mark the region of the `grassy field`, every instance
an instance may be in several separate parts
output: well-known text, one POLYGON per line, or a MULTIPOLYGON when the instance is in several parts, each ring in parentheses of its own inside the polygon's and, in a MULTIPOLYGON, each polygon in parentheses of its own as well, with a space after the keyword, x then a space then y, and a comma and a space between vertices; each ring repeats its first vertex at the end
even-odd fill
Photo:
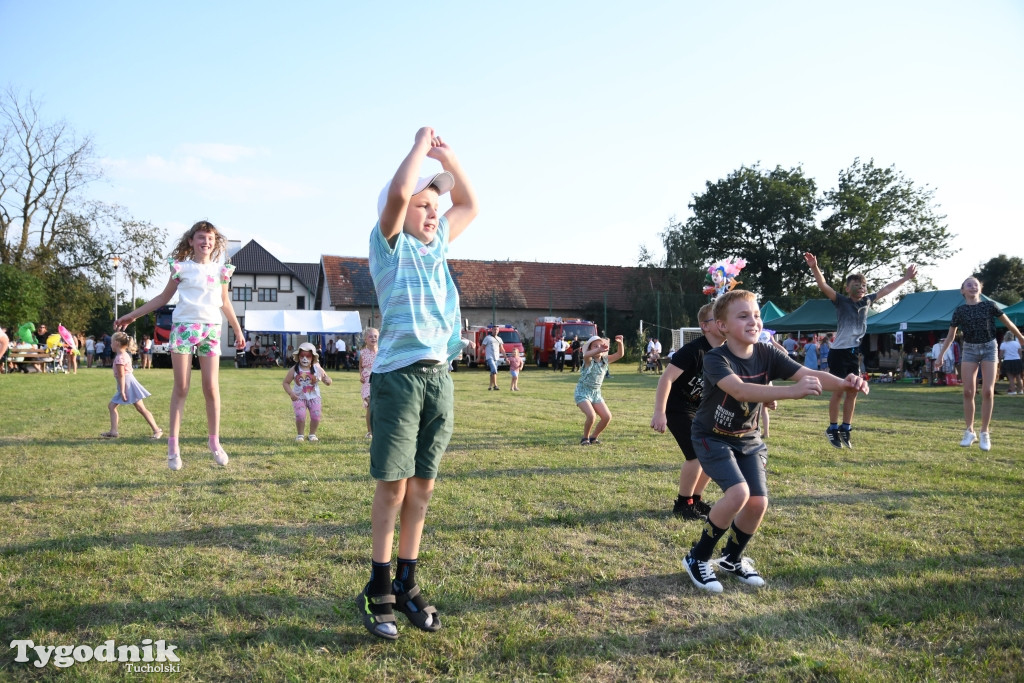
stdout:
MULTIPOLYGON (((671 437, 648 429, 656 377, 637 374, 634 366, 614 366, 604 392, 615 418, 600 447, 578 447, 581 417, 571 400, 575 376, 530 369, 521 378, 522 392, 488 392, 481 370, 455 373, 458 423, 428 517, 418 578, 446 626, 437 635, 418 632, 399 614, 400 641, 383 643, 364 632, 352 600, 369 573, 369 508, 372 492, 357 375, 341 372, 325 394, 320 444, 296 444, 289 402, 280 387, 283 371, 230 369, 222 372, 223 442, 232 459, 228 469, 215 468, 205 449, 205 418, 197 374, 183 429, 183 471, 167 470, 164 442, 152 442, 144 421, 132 410, 122 410, 121 439, 101 440, 114 383, 108 370, 82 370, 76 375, 0 375, 0 664, 0 680, 52 678, 58 668, 17 662, 10 641, 29 638, 39 645, 140 644, 146 638, 176 645, 182 680, 772 680, 1021 680, 1024 638, 1024 397, 997 396, 991 453, 959 448, 963 414, 959 389, 902 384, 878 385, 858 405, 853 451, 836 451, 825 441, 826 398, 784 402, 773 416, 769 464, 770 510, 748 550, 768 584, 758 591, 723 576, 724 594, 706 596, 692 587, 679 562, 700 528, 670 515, 681 457, 671 437)), ((166 427, 171 371, 150 369, 136 374, 154 395, 146 404, 166 427)), ((66 680, 115 680, 131 677, 122 664, 91 661, 62 670, 66 680)))

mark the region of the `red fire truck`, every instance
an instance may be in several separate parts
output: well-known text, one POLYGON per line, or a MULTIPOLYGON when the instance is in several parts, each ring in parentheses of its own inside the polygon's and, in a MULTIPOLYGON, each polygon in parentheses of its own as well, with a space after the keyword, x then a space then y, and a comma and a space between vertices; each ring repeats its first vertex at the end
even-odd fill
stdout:
POLYGON ((554 343, 558 338, 562 338, 570 345, 574 337, 579 339, 581 344, 592 336, 597 335, 597 328, 595 322, 578 319, 564 319, 557 317, 546 316, 536 319, 534 333, 534 362, 539 366, 546 366, 554 361, 554 343))
MULTIPOLYGON (((467 349, 464 355, 464 362, 471 367, 481 366, 485 365, 485 349, 483 345, 483 340, 494 327, 472 326, 462 331, 462 338, 471 340, 475 345, 471 348, 467 349)), ((503 342, 505 354, 498 362, 499 367, 508 367, 507 359, 513 354, 514 350, 518 349, 521 356, 525 357, 525 352, 521 337, 517 329, 510 325, 498 325, 496 329, 499 337, 503 342)))

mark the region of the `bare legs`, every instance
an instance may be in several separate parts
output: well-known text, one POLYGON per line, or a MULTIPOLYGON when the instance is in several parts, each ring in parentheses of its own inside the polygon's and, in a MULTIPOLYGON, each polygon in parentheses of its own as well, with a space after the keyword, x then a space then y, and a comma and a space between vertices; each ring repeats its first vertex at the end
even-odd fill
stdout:
POLYGON ((399 534, 398 556, 402 558, 418 558, 420 545, 426 512, 434 487, 434 480, 412 477, 397 481, 377 481, 372 507, 371 520, 373 548, 373 561, 383 563, 391 561, 394 531, 397 520, 401 518, 401 526, 399 534))
POLYGON ((583 439, 596 439, 599 435, 607 426, 613 418, 605 402, 593 404, 588 400, 583 400, 577 404, 585 416, 585 420, 583 434, 583 439), (596 427, 594 427, 595 418, 599 418, 596 427))
POLYGON ((994 399, 994 389, 996 377, 996 363, 992 361, 984 361, 980 363, 964 361, 961 365, 961 372, 963 380, 963 403, 965 424, 968 431, 974 431, 975 413, 975 397, 977 390, 977 374, 980 365, 982 377, 982 399, 981 432, 988 432, 993 411, 994 399))

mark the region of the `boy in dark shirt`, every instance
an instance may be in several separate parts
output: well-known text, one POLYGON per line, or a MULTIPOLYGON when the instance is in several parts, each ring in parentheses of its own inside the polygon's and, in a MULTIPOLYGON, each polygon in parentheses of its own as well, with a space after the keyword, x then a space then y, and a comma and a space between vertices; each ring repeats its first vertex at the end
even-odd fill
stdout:
POLYGON ((713 319, 713 302, 703 306, 698 313, 698 321, 704 335, 686 344, 671 356, 670 362, 659 382, 655 397, 655 407, 650 426, 659 433, 664 433, 666 427, 675 438, 685 457, 679 477, 678 495, 672 513, 687 520, 705 519, 711 508, 701 497, 710 479, 701 469, 691 438, 692 423, 701 399, 703 383, 703 360, 706 353, 725 342, 713 319))
POLYGON ((683 561, 685 570, 697 587, 715 593, 723 591, 711 565, 711 556, 718 541, 729 531, 723 555, 713 563, 748 585, 763 586, 765 582, 742 552, 759 526, 767 507, 765 468, 767 449, 760 437, 759 420, 761 403, 821 394, 823 389, 831 391, 853 390, 868 393, 868 385, 860 376, 851 373, 844 379, 800 365, 771 345, 757 343, 762 327, 755 295, 748 291, 734 290, 718 297, 714 309, 715 323, 726 340, 725 344, 705 354, 702 399, 692 426, 693 445, 704 472, 721 487, 724 493, 711 509, 701 535, 683 561), (794 380, 793 385, 775 386, 768 384, 775 379, 794 380))

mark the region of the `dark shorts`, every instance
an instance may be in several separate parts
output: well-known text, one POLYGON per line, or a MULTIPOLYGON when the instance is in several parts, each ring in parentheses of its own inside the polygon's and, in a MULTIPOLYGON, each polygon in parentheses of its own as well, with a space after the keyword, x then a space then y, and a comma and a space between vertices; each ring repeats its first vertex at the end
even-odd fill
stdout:
POLYGON ((1024 366, 1021 359, 1015 359, 1011 360, 1005 360, 1003 363, 1003 371, 1008 375, 1020 375, 1024 366))
POLYGON ((684 454, 685 460, 689 461, 698 458, 694 448, 691 436, 691 428, 694 415, 685 413, 666 414, 666 425, 684 454))
POLYGON ((767 496, 767 489, 765 469, 767 458, 767 448, 760 439, 749 439, 738 445, 736 441, 727 441, 709 437, 694 437, 693 444, 702 468, 707 475, 724 491, 737 484, 746 483, 751 496, 767 496))
POLYGON ((828 356, 828 367, 830 374, 839 377, 844 378, 850 374, 860 375, 860 353, 847 349, 832 348, 828 356))
POLYGON ((397 481, 414 476, 425 479, 436 479, 440 461, 448 446, 453 430, 453 385, 447 362, 427 365, 417 364, 386 373, 375 373, 371 375, 370 409, 373 438, 370 448, 370 473, 373 478, 385 481, 397 481))

